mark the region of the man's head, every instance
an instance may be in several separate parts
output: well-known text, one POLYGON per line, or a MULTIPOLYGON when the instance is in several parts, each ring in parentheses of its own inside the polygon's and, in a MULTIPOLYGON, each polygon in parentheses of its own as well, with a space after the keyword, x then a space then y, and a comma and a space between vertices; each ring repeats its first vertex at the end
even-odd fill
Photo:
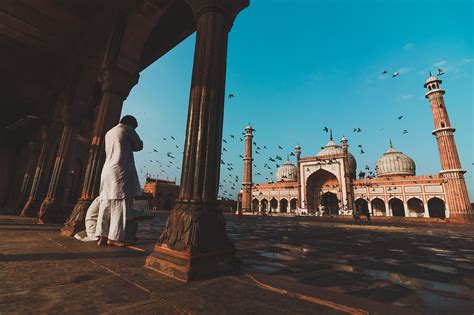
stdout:
POLYGON ((120 121, 120 123, 130 126, 135 129, 138 127, 138 123, 135 117, 130 115, 124 115, 120 121))

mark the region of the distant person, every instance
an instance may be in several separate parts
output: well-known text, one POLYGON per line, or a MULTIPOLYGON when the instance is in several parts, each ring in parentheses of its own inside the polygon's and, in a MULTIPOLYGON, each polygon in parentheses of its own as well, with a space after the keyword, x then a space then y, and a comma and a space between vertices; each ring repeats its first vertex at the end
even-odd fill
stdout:
POLYGON ((357 222, 361 221, 360 214, 359 210, 355 210, 354 214, 354 218, 356 222, 357 222))
POLYGON ((127 115, 122 118, 119 124, 114 127, 107 132, 105 138, 105 151, 106 155, 104 164, 101 175, 99 202, 99 209, 97 227, 95 235, 99 238, 98 245, 124 246, 126 221, 132 210, 133 197, 141 194, 141 188, 139 183, 138 176, 134 161, 133 152, 143 150, 143 143, 135 130, 139 126, 135 117, 127 115))

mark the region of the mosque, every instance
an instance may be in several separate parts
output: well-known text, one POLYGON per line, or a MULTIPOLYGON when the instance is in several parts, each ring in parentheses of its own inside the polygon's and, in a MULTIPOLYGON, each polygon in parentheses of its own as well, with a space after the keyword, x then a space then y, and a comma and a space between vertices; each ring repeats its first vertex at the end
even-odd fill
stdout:
POLYGON ((432 218, 450 218, 450 220, 466 222, 473 219, 473 210, 470 202, 464 177, 466 171, 462 169, 454 138, 455 129, 451 126, 443 97, 445 92, 441 87, 442 81, 431 75, 423 86, 427 89, 425 96, 430 102, 434 123, 433 134, 437 140, 442 169, 438 174, 428 175, 416 175, 416 163, 407 155, 397 150, 391 142, 389 148, 376 162, 374 176, 356 179, 357 161, 348 149, 348 141, 344 136, 338 145, 334 140, 331 133, 329 141, 315 156, 301 157, 301 146, 295 146, 296 166, 288 160, 276 170, 276 181, 267 183, 252 183, 252 146, 253 130, 250 125, 246 127, 245 136, 244 174, 241 192, 239 196, 242 211, 257 213, 281 213, 347 215, 352 215, 354 210, 368 211, 375 216, 415 217, 432 218))

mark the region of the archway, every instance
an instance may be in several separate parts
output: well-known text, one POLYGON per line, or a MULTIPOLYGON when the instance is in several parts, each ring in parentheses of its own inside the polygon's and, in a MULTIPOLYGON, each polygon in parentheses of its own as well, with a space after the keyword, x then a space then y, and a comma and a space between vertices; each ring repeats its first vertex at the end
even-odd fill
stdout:
POLYGON ((262 213, 266 213, 268 209, 268 201, 266 199, 262 199, 261 202, 261 211, 262 213))
POLYGON ((446 210, 444 201, 442 199, 435 197, 434 197, 428 200, 428 206, 429 216, 431 217, 440 218, 444 218, 446 217, 445 210, 446 210))
POLYGON ((291 199, 290 204, 290 212, 295 212, 297 208, 297 200, 298 199, 295 198, 291 199))
POLYGON ((288 210, 288 201, 284 198, 280 200, 280 212, 286 213, 288 210))
POLYGON ((333 213, 339 209, 339 202, 336 194, 339 189, 339 183, 337 177, 332 173, 323 169, 319 169, 319 170, 311 174, 308 178, 306 182, 306 193, 307 207, 310 212, 314 212, 317 211, 324 206, 323 203, 323 195, 329 192, 333 195, 329 195, 325 201, 328 207, 326 211, 332 211, 333 213))
POLYGON ((407 201, 407 205, 409 212, 409 216, 412 217, 423 217, 424 215, 424 206, 422 200, 421 200, 417 198, 411 198, 407 201))
POLYGON ((383 200, 379 198, 376 198, 371 201, 373 215, 376 216, 385 216, 386 214, 386 209, 385 204, 383 200))
POLYGON ((405 215, 403 202, 399 199, 398 198, 394 198, 389 201, 389 206, 391 210, 393 216, 402 217, 406 216, 405 215))
POLYGON ((268 212, 276 212, 276 210, 278 207, 278 201, 275 199, 271 199, 270 204, 270 211, 268 212))
POLYGON ((252 213, 254 212, 258 212, 259 202, 259 200, 257 199, 253 199, 252 202, 252 213))
POLYGON ((368 211, 368 204, 367 200, 366 200, 362 198, 358 198, 355 202, 355 206, 356 210, 357 211, 363 215, 366 215, 368 211))
POLYGON ((331 192, 325 192, 321 197, 321 204, 324 208, 324 212, 330 214, 338 214, 339 207, 338 206, 338 199, 336 194, 331 192))

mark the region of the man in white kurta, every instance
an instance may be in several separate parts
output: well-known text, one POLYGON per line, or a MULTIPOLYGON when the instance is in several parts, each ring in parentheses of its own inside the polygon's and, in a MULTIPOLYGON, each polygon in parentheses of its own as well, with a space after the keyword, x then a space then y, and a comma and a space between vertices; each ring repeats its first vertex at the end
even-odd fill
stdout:
POLYGON ((132 211, 133 197, 141 194, 141 190, 134 161, 133 152, 142 150, 144 144, 134 129, 139 125, 133 116, 124 116, 118 125, 109 130, 105 137, 105 149, 106 157, 103 169, 101 175, 100 192, 99 196, 100 202, 99 213, 96 231, 95 235, 100 238, 98 245, 104 245, 106 244, 123 246, 127 214, 132 211))

